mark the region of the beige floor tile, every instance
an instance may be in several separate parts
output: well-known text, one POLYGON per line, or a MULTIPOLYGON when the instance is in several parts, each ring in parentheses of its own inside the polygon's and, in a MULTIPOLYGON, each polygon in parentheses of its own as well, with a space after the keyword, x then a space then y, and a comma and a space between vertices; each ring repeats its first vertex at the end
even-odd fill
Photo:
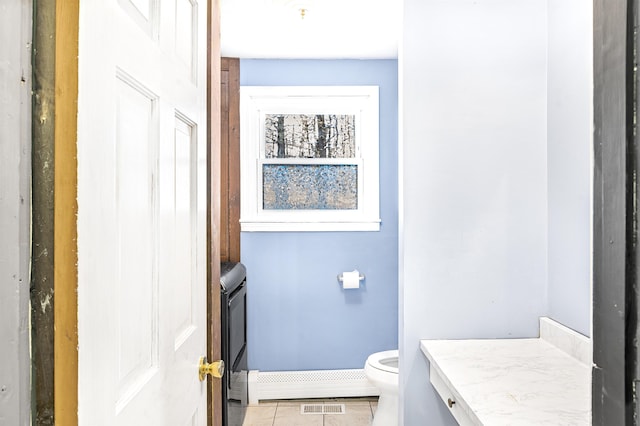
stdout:
POLYGON ((274 400, 262 401, 257 405, 248 407, 247 412, 243 426, 370 426, 377 404, 378 397, 365 397, 361 398, 330 398, 287 400, 274 400), (305 403, 309 404, 332 403, 345 404, 346 414, 306 415, 300 414, 300 406, 305 403))
POLYGON ((300 403, 294 406, 287 404, 283 405, 279 403, 273 425, 276 426, 323 426, 323 415, 310 414, 306 415, 300 414, 300 403))
POLYGON ((340 414, 332 415, 328 414, 324 415, 324 426, 370 426, 372 419, 371 409, 368 403, 364 405, 358 401, 354 403, 347 403, 345 407, 345 414, 340 414))
POLYGON ((264 401, 259 401, 258 405, 249 405, 252 406, 272 406, 276 407, 278 403, 278 401, 272 400, 262 400, 264 401))
POLYGON ((277 407, 276 403, 271 405, 263 406, 262 405, 256 406, 251 406, 247 407, 245 418, 242 426, 272 426, 276 412, 277 407))
POLYGON ((278 400, 277 402, 279 407, 290 407, 295 406, 299 408, 301 404, 320 404, 324 402, 324 399, 297 399, 295 400, 278 400))

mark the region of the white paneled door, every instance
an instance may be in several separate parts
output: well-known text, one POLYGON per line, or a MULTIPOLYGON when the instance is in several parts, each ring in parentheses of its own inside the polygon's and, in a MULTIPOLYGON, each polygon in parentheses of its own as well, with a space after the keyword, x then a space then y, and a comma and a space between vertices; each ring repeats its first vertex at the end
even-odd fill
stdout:
POLYGON ((206 382, 198 381, 198 358, 206 353, 206 65, 207 3, 203 0, 89 0, 80 2, 78 116, 78 298, 79 384, 78 413, 80 425, 184 426, 205 425, 207 420, 206 382))

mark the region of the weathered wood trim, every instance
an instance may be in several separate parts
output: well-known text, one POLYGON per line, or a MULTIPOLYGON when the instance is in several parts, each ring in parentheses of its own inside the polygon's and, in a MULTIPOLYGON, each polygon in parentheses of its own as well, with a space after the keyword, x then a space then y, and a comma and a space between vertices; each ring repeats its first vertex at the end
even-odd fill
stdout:
POLYGON ((229 59, 229 141, 228 162, 230 167, 229 172, 229 184, 228 188, 229 194, 229 226, 230 240, 229 251, 230 261, 235 262, 240 262, 241 258, 240 215, 240 202, 241 198, 240 179, 240 62, 238 58, 229 59))
POLYGON ((55 115, 55 196, 54 275, 55 301, 54 305, 55 391, 55 417, 57 425, 72 426, 78 424, 78 371, 77 294, 78 277, 77 268, 77 121, 79 0, 56 1, 56 14, 55 115))
POLYGON ((228 86, 229 75, 227 58, 221 58, 220 96, 221 110, 220 119, 221 123, 220 152, 220 172, 221 176, 220 189, 220 261, 225 262, 230 261, 230 252, 229 217, 228 213, 229 207, 228 178, 229 169, 228 158, 228 137, 229 129, 228 105, 229 101, 228 86))
POLYGON ((34 6, 32 132, 32 236, 31 263, 32 383, 33 425, 54 425, 54 271, 54 121, 55 103, 54 92, 55 70, 55 2, 35 1, 34 6))
POLYGON ((221 58, 221 65, 221 211, 221 261, 240 262, 240 256, 240 131, 240 118, 239 101, 240 97, 239 70, 239 58, 221 58))
MULTIPOLYGON (((208 179, 207 246, 207 356, 209 360, 221 360, 220 300, 220 123, 220 0, 208 0, 207 64, 207 130, 208 150, 207 157, 208 179)), ((209 377, 208 382, 208 425, 213 426, 222 426, 222 395, 221 380, 209 377)))
POLYGON ((593 425, 634 424, 631 408, 632 384, 629 374, 630 361, 629 330, 635 327, 629 314, 634 307, 629 304, 635 283, 634 237, 635 205, 633 197, 635 175, 637 168, 634 160, 633 127, 633 53, 634 45, 632 12, 638 0, 594 0, 594 238, 593 330, 594 360, 592 393, 593 425))

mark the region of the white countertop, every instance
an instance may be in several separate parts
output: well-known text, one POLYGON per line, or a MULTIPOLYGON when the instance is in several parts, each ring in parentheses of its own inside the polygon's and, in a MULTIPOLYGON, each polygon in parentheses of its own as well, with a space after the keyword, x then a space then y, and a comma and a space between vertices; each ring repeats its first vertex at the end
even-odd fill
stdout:
POLYGON ((466 413, 471 424, 497 426, 503 425, 591 425, 591 369, 589 365, 570 355, 542 338, 527 339, 447 340, 421 340, 421 349, 446 386, 457 394, 459 405, 467 405, 466 413))

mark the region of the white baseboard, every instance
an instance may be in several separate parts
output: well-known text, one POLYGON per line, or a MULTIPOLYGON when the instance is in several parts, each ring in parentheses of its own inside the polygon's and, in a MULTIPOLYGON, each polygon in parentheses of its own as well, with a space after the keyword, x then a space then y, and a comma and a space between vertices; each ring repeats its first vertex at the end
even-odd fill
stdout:
POLYGON ((322 398, 379 396, 379 392, 377 388, 370 384, 364 373, 364 369, 351 369, 347 370, 284 371, 280 372, 261 372, 257 370, 249 371, 248 382, 249 404, 254 405, 261 400, 322 398))

